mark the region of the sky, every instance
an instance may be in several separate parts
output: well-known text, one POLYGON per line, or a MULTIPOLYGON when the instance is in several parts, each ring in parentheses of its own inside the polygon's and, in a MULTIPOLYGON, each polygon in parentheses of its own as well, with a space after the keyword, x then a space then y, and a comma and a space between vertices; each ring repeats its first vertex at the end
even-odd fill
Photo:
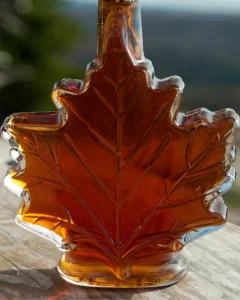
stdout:
MULTIPOLYGON (((216 13, 235 14, 240 15, 240 0, 141 0, 142 7, 157 7, 160 9, 166 9, 186 11, 193 11, 203 13, 203 12, 210 13, 214 12, 216 13)), ((98 0, 69 0, 67 1, 77 2, 82 3, 80 2, 95 3, 97 4, 98 0)))

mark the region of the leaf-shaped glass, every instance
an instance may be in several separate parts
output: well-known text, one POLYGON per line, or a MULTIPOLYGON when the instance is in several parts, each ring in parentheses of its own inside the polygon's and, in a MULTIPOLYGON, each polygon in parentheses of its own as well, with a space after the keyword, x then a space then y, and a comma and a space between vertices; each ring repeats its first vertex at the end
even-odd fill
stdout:
POLYGON ((54 242, 64 253, 58 268, 62 277, 72 283, 88 286, 121 287, 136 287, 165 286, 179 281, 187 272, 187 264, 180 252, 186 244, 225 225, 227 209, 221 196, 232 187, 235 180, 235 171, 232 166, 235 156, 234 137, 239 125, 239 118, 233 110, 229 109, 213 112, 206 109, 198 109, 188 113, 179 112, 184 85, 180 77, 175 76, 161 80, 155 77, 152 64, 143 55, 141 20, 139 0, 99 0, 98 51, 96 59, 88 66, 84 81, 65 79, 55 85, 52 96, 58 112, 18 113, 7 118, 2 128, 2 135, 10 143, 12 156, 18 163, 17 167, 12 167, 4 180, 6 187, 24 199, 16 218, 17 224, 54 242))

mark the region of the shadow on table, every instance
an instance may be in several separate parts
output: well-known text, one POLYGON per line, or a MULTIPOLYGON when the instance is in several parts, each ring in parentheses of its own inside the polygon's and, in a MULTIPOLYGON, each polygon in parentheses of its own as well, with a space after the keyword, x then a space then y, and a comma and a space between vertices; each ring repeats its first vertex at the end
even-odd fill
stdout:
POLYGON ((26 300, 29 299, 33 300, 36 299, 63 300, 82 299, 80 300, 88 299, 95 300, 99 299, 129 300, 134 298, 137 299, 141 298, 140 294, 154 291, 155 289, 118 289, 96 288, 87 288, 73 285, 66 282, 62 279, 55 268, 51 269, 22 269, 16 266, 11 266, 10 270, 0 271, 0 300, 4 297, 3 299, 22 299, 26 300))

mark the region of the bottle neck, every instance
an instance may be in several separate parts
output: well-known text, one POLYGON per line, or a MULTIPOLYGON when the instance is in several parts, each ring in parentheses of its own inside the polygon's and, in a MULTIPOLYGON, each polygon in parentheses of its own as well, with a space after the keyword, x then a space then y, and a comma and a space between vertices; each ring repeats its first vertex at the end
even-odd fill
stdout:
POLYGON ((139 0, 99 0, 98 28, 98 44, 97 59, 103 60, 107 51, 109 39, 111 37, 119 37, 124 44, 124 47, 129 50, 136 60, 143 60, 144 58, 142 31, 141 12, 139 0))

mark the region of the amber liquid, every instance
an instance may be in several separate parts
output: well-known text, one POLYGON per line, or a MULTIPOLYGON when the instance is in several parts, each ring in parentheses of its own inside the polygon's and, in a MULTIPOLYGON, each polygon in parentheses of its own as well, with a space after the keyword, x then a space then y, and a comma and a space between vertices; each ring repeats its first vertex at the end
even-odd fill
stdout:
POLYGON ((181 97, 181 81, 167 80, 160 82, 152 75, 151 64, 143 57, 141 33, 139 2, 130 3, 109 1, 100 1, 99 28, 99 49, 97 59, 90 65, 83 83, 76 81, 61 81, 53 93, 53 98, 59 109, 57 113, 18 114, 11 117, 9 131, 18 143, 23 156, 26 161, 26 170, 19 173, 19 169, 10 171, 13 181, 24 188, 30 198, 30 202, 24 202, 18 214, 23 223, 46 228, 55 233, 63 239, 62 246, 68 249, 61 261, 60 270, 70 280, 81 281, 94 285, 128 287, 158 285, 172 280, 176 274, 170 269, 166 271, 166 263, 178 258, 180 250, 185 246, 187 233, 196 234, 203 228, 217 227, 224 224, 226 220, 223 211, 225 207, 220 196, 214 194, 216 187, 223 182, 232 162, 233 158, 225 155, 233 149, 231 136, 235 119, 221 111, 214 117, 209 113, 198 110, 187 115, 178 113, 181 97))

